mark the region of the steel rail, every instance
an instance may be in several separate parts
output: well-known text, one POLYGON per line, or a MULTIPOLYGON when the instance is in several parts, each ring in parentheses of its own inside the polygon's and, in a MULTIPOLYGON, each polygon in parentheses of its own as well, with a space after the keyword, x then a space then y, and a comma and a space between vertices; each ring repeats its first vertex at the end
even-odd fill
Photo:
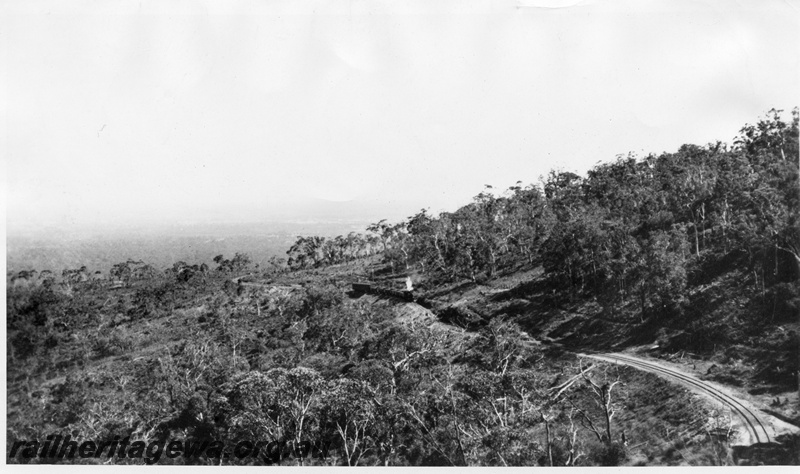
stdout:
POLYGON ((681 372, 639 359, 619 354, 606 354, 596 353, 594 354, 586 354, 587 356, 601 360, 604 358, 609 359, 638 368, 645 370, 659 373, 682 381, 685 383, 701 389, 724 404, 736 411, 749 428, 757 443, 762 443, 762 436, 759 435, 759 427, 767 443, 771 443, 769 435, 764 425, 756 414, 746 406, 742 402, 711 385, 682 373, 681 372))

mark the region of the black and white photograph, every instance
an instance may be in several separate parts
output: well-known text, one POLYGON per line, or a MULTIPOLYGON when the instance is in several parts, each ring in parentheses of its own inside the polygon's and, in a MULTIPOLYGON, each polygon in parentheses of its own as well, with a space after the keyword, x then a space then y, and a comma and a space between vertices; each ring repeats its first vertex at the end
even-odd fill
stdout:
POLYGON ((10 0, 0 5, 0 141, 5 283, 4 465, 19 472, 23 465, 97 466, 446 467, 644 467, 773 466, 786 471, 800 463, 800 0, 118 0, 10 0))

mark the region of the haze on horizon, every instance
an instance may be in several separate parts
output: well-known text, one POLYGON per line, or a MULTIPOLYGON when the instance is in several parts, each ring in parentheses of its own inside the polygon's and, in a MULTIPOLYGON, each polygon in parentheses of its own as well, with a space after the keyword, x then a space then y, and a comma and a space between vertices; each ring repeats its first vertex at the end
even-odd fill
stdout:
POLYGON ((435 212, 457 209, 488 184, 503 189, 519 181, 532 184, 554 167, 583 173, 597 162, 632 152, 642 155, 676 150, 683 143, 731 142, 738 129, 772 109, 797 106, 798 67, 798 1, 519 1, 423 2, 238 2, 227 8, 200 2, 119 2, 76 8, 53 2, 26 2, 4 8, 7 100, 7 231, 47 227, 60 228, 317 219, 402 219, 425 207, 435 212))

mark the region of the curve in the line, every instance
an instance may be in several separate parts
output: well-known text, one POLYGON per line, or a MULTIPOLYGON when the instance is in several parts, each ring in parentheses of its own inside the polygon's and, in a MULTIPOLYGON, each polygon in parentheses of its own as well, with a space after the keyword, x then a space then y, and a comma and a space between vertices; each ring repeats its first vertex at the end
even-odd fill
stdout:
POLYGON ((683 373, 640 359, 620 354, 584 354, 588 357, 608 361, 622 363, 643 370, 677 379, 706 393, 734 410, 743 421, 757 443, 772 443, 770 437, 764 425, 758 416, 744 404, 735 398, 709 384, 683 373))

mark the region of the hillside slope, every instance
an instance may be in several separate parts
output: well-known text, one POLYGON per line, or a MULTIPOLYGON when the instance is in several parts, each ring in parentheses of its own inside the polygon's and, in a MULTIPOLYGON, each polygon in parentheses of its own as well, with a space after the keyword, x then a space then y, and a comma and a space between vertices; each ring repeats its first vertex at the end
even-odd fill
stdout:
POLYGON ((376 222, 363 234, 298 236, 285 258, 256 267, 247 254, 160 266, 130 258, 97 275, 83 266, 61 272, 26 270, 7 276, 7 461, 29 463, 387 465, 707 465, 800 463, 797 435, 734 449, 736 424, 728 406, 716 405, 681 386, 637 368, 580 357, 579 353, 624 353, 673 367, 717 385, 789 424, 800 425, 798 406, 800 275, 800 191, 797 159, 798 109, 788 124, 777 111, 742 129, 734 144, 684 145, 677 152, 598 165, 585 176, 553 171, 540 186, 514 186, 501 196, 488 188, 462 209, 434 216, 424 210, 400 223, 376 222), (108 446, 129 443, 128 451, 71 456, 35 448, 52 434, 108 446), (171 456, 162 451, 167 441, 204 448, 171 456), (353 292, 353 282, 396 291, 353 292), (414 285, 415 303, 401 297, 409 277, 414 285))

